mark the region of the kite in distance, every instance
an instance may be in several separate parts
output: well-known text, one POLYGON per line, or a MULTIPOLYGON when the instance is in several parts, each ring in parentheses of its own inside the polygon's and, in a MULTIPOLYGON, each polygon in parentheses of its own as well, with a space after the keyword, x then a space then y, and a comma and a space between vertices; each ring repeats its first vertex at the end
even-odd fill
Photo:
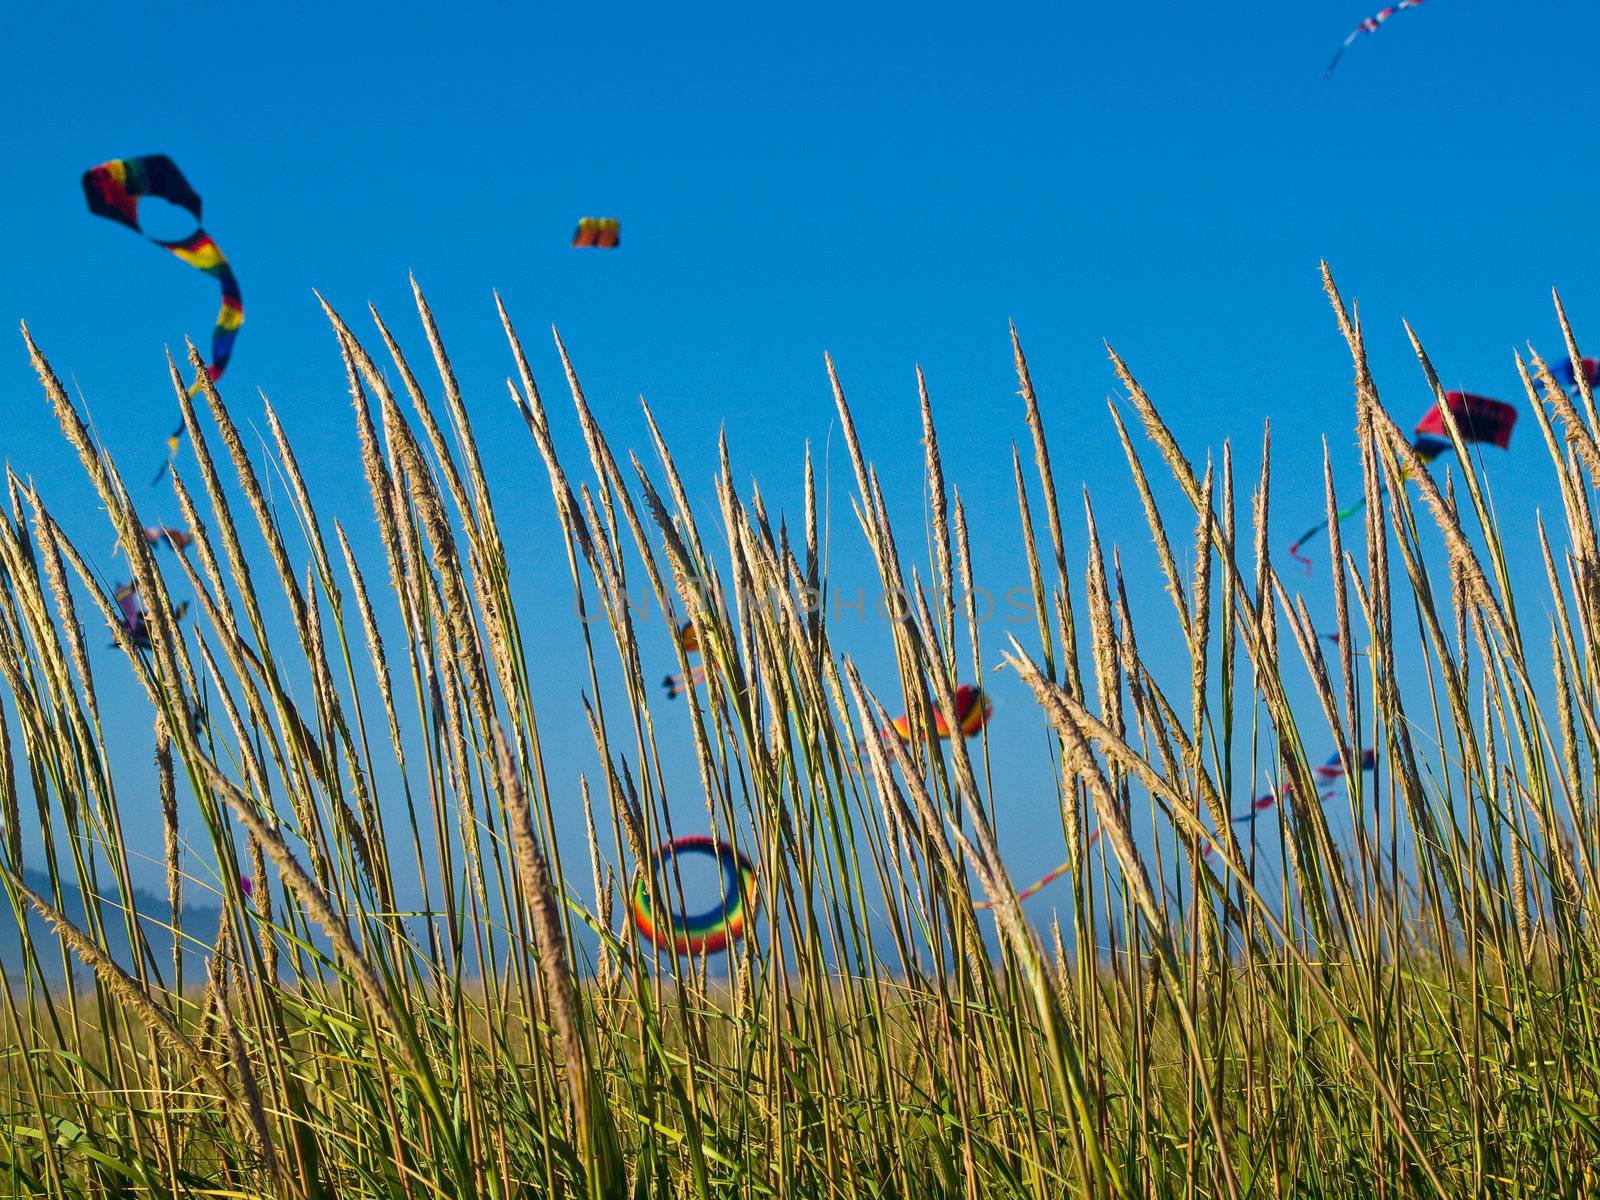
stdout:
MULTIPOLYGON (((134 583, 128 583, 118 587, 113 594, 120 611, 120 624, 136 648, 143 650, 152 649, 146 613, 134 583)), ((186 601, 179 604, 174 611, 175 620, 182 621, 189 605, 186 601)))
POLYGON ((1362 33, 1374 33, 1386 21, 1398 11, 1420 6, 1425 0, 1398 0, 1398 3, 1385 7, 1374 16, 1364 19, 1360 23, 1348 36, 1335 54, 1325 73, 1325 80, 1330 79, 1342 56, 1362 33))
MULTIPOLYGON (((960 736, 964 738, 973 736, 985 725, 992 714, 992 705, 979 687, 963 684, 958 687, 955 694, 955 707, 960 736)), ((912 739, 910 719, 904 715, 894 719, 889 729, 884 731, 884 736, 895 736, 908 744, 912 739)), ((951 734, 943 714, 930 704, 933 709, 934 734, 940 739, 949 739, 951 734)))
MULTIPOLYGON (((1600 359, 1585 357, 1580 360, 1583 375, 1590 388, 1591 392, 1600 387, 1600 359)), ((1557 364, 1554 372, 1569 390, 1578 387, 1578 375, 1569 359, 1557 364)))
MULTIPOLYGON (((1502 402, 1460 391, 1445 392, 1445 401, 1457 425, 1464 443, 1492 445, 1502 449, 1507 448, 1518 415, 1516 408, 1502 402)), ((1415 428, 1412 447, 1425 464, 1451 448, 1440 407, 1436 401, 1426 412, 1415 428)), ((1327 528, 1329 521, 1323 520, 1301 535, 1289 548, 1289 554, 1303 565, 1307 574, 1312 572, 1312 560, 1299 552, 1305 543, 1327 528)), ((1334 518, 1341 522, 1361 512, 1365 506, 1365 497, 1354 504, 1336 513, 1334 518)))
POLYGON ((606 248, 615 248, 619 245, 620 235, 620 221, 615 218, 603 218, 585 217, 580 219, 571 243, 573 247, 606 248))
MULTIPOLYGON (((1320 781, 1332 781, 1344 777, 1345 771, 1339 753, 1335 751, 1326 762, 1313 770, 1320 781)), ((1364 771, 1374 770, 1376 765, 1376 752, 1370 748, 1362 751, 1359 757, 1359 768, 1364 771)))
MULTIPOLYGON (((1518 414, 1515 408, 1505 403, 1464 392, 1446 392, 1445 399, 1466 443, 1473 444, 1490 444, 1502 449, 1507 448, 1518 414)), ((1451 447, 1441 410, 1435 402, 1415 428, 1414 448, 1426 464, 1451 447)))
MULTIPOLYGON (((1234 824, 1250 823, 1261 813, 1267 811, 1277 804, 1277 793, 1269 792, 1252 801, 1249 811, 1231 819, 1234 824)), ((1017 894, 1018 901, 1029 898, 1066 873, 1071 865, 1069 860, 1017 894)), ((1339 755, 1336 751, 1325 764, 1314 769, 1320 781, 1329 782, 1342 777, 1344 772, 1339 755)), ((1364 771, 1375 770, 1377 757, 1372 749, 1362 750, 1359 761, 1360 769, 1364 771)), ((1101 831, 1098 827, 1091 831, 1085 844, 1085 851, 1094 845, 1101 831)), ((974 909, 983 910, 995 907, 992 900, 974 903, 974 909)), ((1203 848, 1203 857, 1210 858, 1214 852, 1209 844, 1203 848)), ((1331 791, 1321 793, 1319 799, 1325 801, 1333 796, 1331 791)))
POLYGON ((755 870, 749 859, 727 843, 703 836, 688 836, 666 843, 651 855, 649 863, 640 865, 630 894, 629 911, 636 930, 653 945, 683 955, 717 952, 743 936, 759 905, 755 870), (678 891, 675 864, 681 856, 698 854, 714 859, 723 874, 723 894, 714 906, 697 914, 675 911, 669 906, 660 921, 651 905, 651 880, 646 876, 653 875, 656 892, 664 900, 678 891), (663 871, 669 859, 674 863, 673 871, 663 871))
MULTIPOLYGON (((1279 798, 1276 792, 1268 792, 1253 801, 1249 810, 1231 818, 1231 823, 1253 825, 1257 817, 1277 804, 1279 798)), ((1345 776, 1337 751, 1324 764, 1314 769, 1315 774, 1322 783, 1330 783, 1345 776)), ((1376 752, 1368 748, 1359 755, 1359 768, 1363 771, 1376 770, 1376 752)), ((1332 797, 1333 791, 1319 791, 1319 802, 1324 802, 1332 797)), ((1208 844, 1203 851, 1203 857, 1211 858, 1214 852, 1212 846, 1208 844)))
POLYGON ((158 548, 164 543, 175 551, 181 552, 194 542, 192 535, 185 530, 162 526, 145 526, 143 532, 147 542, 153 548, 158 548))
MULTIPOLYGON (((1252 801, 1249 811, 1230 820, 1237 825, 1252 822, 1259 814, 1272 808, 1277 802, 1277 793, 1269 792, 1252 801)), ((1018 901, 1027 899, 1067 873, 1071 865, 1069 860, 1017 894, 1018 901)), ((1344 770, 1339 755, 1336 751, 1326 762, 1313 770, 1320 781, 1329 783, 1344 776, 1344 770)), ((1365 771, 1375 770, 1377 757, 1372 749, 1362 750, 1359 759, 1360 770, 1365 771)), ((1100 834, 1098 827, 1090 832, 1085 843, 1085 851, 1094 846, 1100 834)), ((973 904, 976 910, 986 910, 995 907, 992 899, 973 904)), ((1214 852, 1209 844, 1203 848, 1203 857, 1210 858, 1214 852)), ((1330 791, 1321 794, 1319 798, 1325 802, 1334 794, 1330 791)))
MULTIPOLYGON (((143 233, 138 216, 139 198, 152 195, 188 211, 199 223, 203 204, 172 159, 164 155, 150 155, 102 163, 83 173, 82 184, 90 212, 143 233)), ((198 227, 189 237, 176 241, 150 240, 188 264, 218 280, 223 301, 212 332, 212 356, 205 369, 212 382, 221 377, 231 357, 234 342, 243 321, 242 297, 230 265, 210 235, 198 227)), ((176 454, 184 428, 181 423, 168 439, 169 456, 153 482, 158 484, 176 454)), ((198 383, 189 390, 192 396, 198 389, 198 383)))
MULTIPOLYGON (((1342 645, 1342 639, 1340 634, 1336 632, 1334 633, 1321 635, 1323 639, 1330 642, 1336 646, 1342 645)), ((1367 656, 1367 651, 1357 650, 1353 653, 1359 656, 1367 656)))
MULTIPOLYGON (((705 667, 703 663, 691 668, 687 675, 667 675, 664 680, 664 686, 669 698, 674 698, 687 692, 689 688, 703 682, 705 678, 705 667)), ((699 653, 701 649, 697 632, 692 621, 687 621, 678 629, 677 638, 686 655, 694 655, 699 653)))

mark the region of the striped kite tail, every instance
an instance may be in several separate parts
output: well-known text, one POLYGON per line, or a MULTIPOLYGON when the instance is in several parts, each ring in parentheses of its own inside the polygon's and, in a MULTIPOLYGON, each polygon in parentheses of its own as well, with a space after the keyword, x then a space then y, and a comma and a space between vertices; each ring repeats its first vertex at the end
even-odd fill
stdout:
MULTIPOLYGON (((1301 563, 1308 578, 1313 574, 1313 560, 1300 552, 1304 544, 1329 528, 1329 521, 1323 520, 1305 532, 1290 545, 1288 552, 1297 562, 1301 563)), ((1341 523, 1363 511, 1366 505, 1364 496, 1360 501, 1336 513, 1334 519, 1341 523)))

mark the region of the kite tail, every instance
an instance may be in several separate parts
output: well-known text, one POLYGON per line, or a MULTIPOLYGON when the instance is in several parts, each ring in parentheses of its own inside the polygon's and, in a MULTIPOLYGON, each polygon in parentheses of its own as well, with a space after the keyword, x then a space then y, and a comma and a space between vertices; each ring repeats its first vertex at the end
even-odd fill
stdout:
POLYGON ((686 693, 690 687, 705 682, 705 668, 703 664, 692 668, 688 675, 667 675, 663 682, 669 698, 675 698, 686 693))
MULTIPOLYGON (((210 236, 199 229, 190 238, 178 243, 157 242, 183 261, 217 279, 223 300, 212 331, 211 359, 204 367, 206 376, 213 384, 221 378, 231 358, 234 343, 244 318, 241 291, 230 264, 210 236)), ((154 482, 159 483, 177 453, 184 428, 181 424, 168 440, 169 458, 158 473, 154 482)), ((202 388, 198 378, 187 391, 192 399, 202 388)))
POLYGON ((1290 556, 1303 565, 1305 576, 1310 577, 1313 573, 1313 562, 1309 557, 1299 553, 1300 548, 1304 542, 1321 530, 1322 525, 1313 529, 1291 544, 1288 550, 1290 556))
MULTIPOLYGON (((1017 894, 1017 901, 1026 900, 1067 873, 1071 866, 1070 860, 1051 871, 1034 883, 1017 894)), ((1085 846, 1085 850, 1093 846, 1098 838, 1100 831, 1098 827, 1090 833, 1085 846)), ((976 910, 991 910, 994 906, 994 900, 973 903, 976 910)))
POLYGON ((224 259, 211 273, 217 277, 221 288, 222 302, 213 331, 212 342, 212 361, 207 367, 207 373, 213 382, 220 379, 231 357, 233 345, 243 321, 242 295, 231 267, 224 259))
POLYGON ((1343 55, 1354 43, 1364 30, 1364 26, 1358 26, 1345 40, 1336 52, 1325 72, 1325 82, 1330 80, 1343 55))
POLYGON ((181 439, 186 429, 182 422, 167 439, 168 456, 163 462, 152 482, 152 486, 159 484, 166 474, 177 454, 181 439))
MULTIPOLYGON (((1288 552, 1295 560, 1303 565, 1306 576, 1311 576, 1313 572, 1313 560, 1300 552, 1304 544, 1328 528, 1329 522, 1324 520, 1305 532, 1290 545, 1288 552)), ((1365 510, 1366 502, 1364 496, 1360 501, 1336 513, 1334 519, 1341 523, 1365 510)))
MULTIPOLYGON (((1278 805, 1276 794, 1268 793, 1253 804, 1247 812, 1230 818, 1230 823, 1236 825, 1248 824, 1253 826, 1263 813, 1278 805)), ((1212 845, 1208 843, 1203 849, 1202 857, 1209 860, 1215 853, 1212 845)), ((1322 791, 1318 797, 1319 803, 1325 803, 1333 797, 1333 791, 1322 791)))

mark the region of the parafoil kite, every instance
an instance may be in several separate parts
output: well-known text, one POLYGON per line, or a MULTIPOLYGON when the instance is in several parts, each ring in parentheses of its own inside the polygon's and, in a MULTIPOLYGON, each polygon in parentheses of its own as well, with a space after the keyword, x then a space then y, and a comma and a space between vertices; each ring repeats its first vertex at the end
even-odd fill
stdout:
POLYGON ((1385 7, 1374 16, 1364 19, 1350 34, 1336 52, 1325 73, 1325 79, 1330 79, 1343 54, 1359 37, 1362 33, 1374 33, 1386 21, 1398 11, 1420 6, 1425 0, 1399 0, 1396 4, 1385 7))
MULTIPOLYGON (((138 218, 138 202, 143 196, 154 196, 184 209, 200 222, 203 203, 171 158, 164 155, 149 155, 103 163, 84 172, 82 183, 90 212, 143 233, 138 218)), ((173 242, 149 239, 190 265, 219 280, 223 302, 213 329, 211 361, 206 365, 206 373, 213 382, 221 377, 231 357, 234 342, 243 321, 242 297, 232 269, 215 242, 199 227, 189 237, 173 242)), ((159 482, 176 454, 183 431, 181 423, 167 440, 169 456, 153 482, 159 482)), ((198 385, 189 389, 192 396, 198 385)))
POLYGON ((629 903, 631 920, 639 934, 658 948, 671 950, 680 955, 716 952, 742 937, 759 906, 755 870, 749 859, 726 843, 703 836, 687 836, 664 844, 636 872, 629 903), (696 854, 713 858, 722 870, 724 891, 716 905, 694 915, 668 909, 664 921, 658 921, 650 903, 651 882, 664 903, 678 891, 673 871, 664 869, 669 861, 696 854))
MULTIPOLYGON (((701 664, 692 667, 687 675, 677 674, 668 674, 664 680, 664 686, 669 698, 674 698, 687 692, 689 688, 703 682, 705 678, 705 666, 701 664)), ((697 632, 691 620, 681 626, 676 635, 679 643, 687 655, 697 655, 701 649, 697 632)))
MULTIPOLYGON (((1585 356, 1581 361, 1581 369, 1591 391, 1600 388, 1600 359, 1585 356)), ((1569 359, 1557 364, 1554 372, 1560 381, 1570 390, 1578 387, 1578 375, 1569 359)))
MULTIPOLYGON (((1518 414, 1514 407, 1499 401, 1460 391, 1445 392, 1445 399, 1465 444, 1491 444, 1502 449, 1507 448, 1518 414)), ((1425 464, 1451 448, 1441 411, 1436 401, 1426 412, 1415 428, 1412 447, 1425 464)), ((1312 569, 1312 560, 1299 552, 1305 543, 1327 528, 1328 522, 1323 520, 1302 534, 1289 548, 1289 555, 1304 565, 1308 575, 1312 569)), ((1336 519, 1341 522, 1361 512, 1366 507, 1364 499, 1336 513, 1336 519)))
POLYGON ((619 245, 620 235, 620 221, 615 218, 603 218, 585 217, 580 219, 572 240, 572 247, 607 248, 615 248, 619 245))
MULTIPOLYGON (((120 624, 137 649, 147 650, 151 648, 151 643, 146 614, 134 583, 128 583, 118 587, 113 594, 120 611, 120 624)), ((175 619, 182 621, 189 605, 186 601, 179 604, 174 611, 175 619)))
POLYGON ((153 548, 158 548, 164 543, 179 553, 193 543, 193 537, 185 530, 162 526, 145 526, 143 532, 148 544, 153 548))
MULTIPOLYGON (((963 684, 958 687, 955 694, 955 709, 960 737, 964 738, 973 736, 984 726, 992 714, 992 704, 979 687, 963 684)), ((894 735, 907 744, 913 739, 909 716, 903 715, 893 719, 889 729, 884 731, 884 736, 894 735)), ((930 703, 933 713, 934 734, 940 739, 949 739, 951 734, 942 712, 930 703)))

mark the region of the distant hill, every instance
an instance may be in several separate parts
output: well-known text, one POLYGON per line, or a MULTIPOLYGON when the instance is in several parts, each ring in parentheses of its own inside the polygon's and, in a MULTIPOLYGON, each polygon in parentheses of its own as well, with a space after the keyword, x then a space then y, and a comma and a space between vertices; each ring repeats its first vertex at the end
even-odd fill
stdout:
MULTIPOLYGON (((172 915, 166 897, 136 888, 133 904, 164 980, 170 984, 172 960, 172 915)), ((63 963, 57 940, 47 924, 30 906, 27 924, 39 954, 46 981, 53 987, 64 984, 63 963)), ((22 932, 11 906, 0 899, 0 968, 8 978, 18 979, 22 963, 22 932)), ((118 904, 101 899, 98 906, 112 958, 126 970, 131 964, 126 918, 118 904)), ((191 938, 208 939, 219 925, 220 909, 214 905, 184 902, 184 927, 191 938)), ((76 887, 64 892, 61 907, 65 916, 80 929, 87 929, 87 908, 83 894, 76 887)), ((186 982, 203 978, 204 956, 192 945, 186 951, 184 965, 186 982)), ((24 870, 24 878, 29 887, 48 900, 53 898, 49 877, 42 871, 24 870)), ((91 971, 69 952, 69 962, 75 988, 89 986, 91 971)))

